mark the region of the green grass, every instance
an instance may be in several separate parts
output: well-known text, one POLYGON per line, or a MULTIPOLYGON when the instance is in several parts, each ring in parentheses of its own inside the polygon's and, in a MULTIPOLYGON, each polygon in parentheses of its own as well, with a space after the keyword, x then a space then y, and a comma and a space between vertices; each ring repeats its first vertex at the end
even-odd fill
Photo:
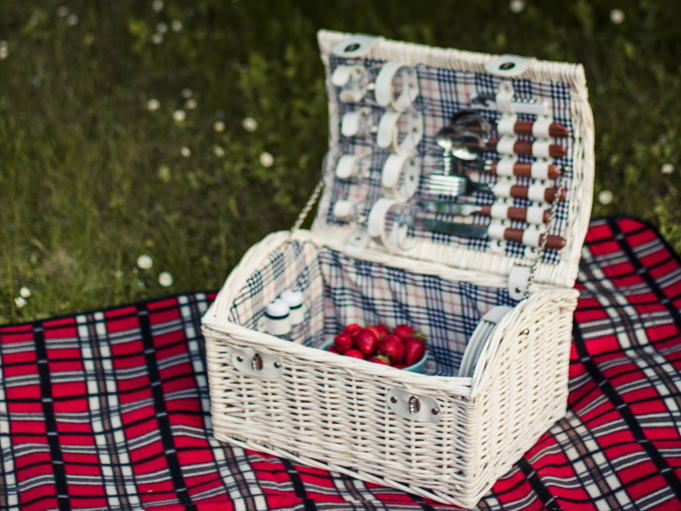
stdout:
POLYGON ((681 40, 678 36, 679 3, 648 0, 612 2, 530 2, 520 14, 512 13, 505 1, 335 2, 266 0, 168 2, 156 13, 150 1, 90 2, 75 0, 67 4, 45 1, 0 3, 0 41, 7 41, 9 56, 0 62, 0 323, 22 321, 192 290, 217 289, 248 247, 270 232, 290 227, 317 181, 327 142, 327 104, 315 33, 321 28, 378 34, 395 39, 490 53, 512 53, 585 64, 597 131, 596 194, 608 188, 615 198, 610 205, 594 204, 594 216, 629 213, 656 224, 677 251, 681 248, 681 168, 679 153, 681 106, 681 40), (179 125, 171 113, 185 106, 182 90, 189 88, 197 105, 179 125), (161 44, 152 41, 158 22, 182 21, 182 31, 168 29, 161 44), (19 309, 14 302, 21 287, 35 288, 25 307, 19 309), (132 272, 141 253, 153 257, 153 268, 132 272), (163 270, 172 273, 174 285, 163 288, 156 279, 163 270), (79 18, 75 25, 57 14, 63 4, 79 18), (250 134, 240 125, 245 117, 257 119, 258 129, 250 134), (273 154, 275 163, 267 169, 258 163, 261 152, 273 154), (610 12, 617 7, 626 15, 622 24, 611 23, 610 12), (669 175, 659 171, 666 162, 678 167, 669 175), (158 111, 147 110, 150 98, 161 102, 158 111), (213 128, 219 119, 226 125, 222 133, 213 128), (191 157, 181 156, 182 146, 191 149, 191 157), (224 150, 224 157, 216 156, 215 145, 224 150))

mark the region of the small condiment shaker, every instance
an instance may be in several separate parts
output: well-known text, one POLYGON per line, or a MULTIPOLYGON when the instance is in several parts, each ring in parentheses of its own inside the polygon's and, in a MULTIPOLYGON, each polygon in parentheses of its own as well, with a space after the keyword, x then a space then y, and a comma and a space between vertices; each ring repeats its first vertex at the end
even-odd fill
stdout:
POLYGON ((290 310, 288 304, 283 300, 279 298, 267 305, 265 313, 267 333, 277 336, 285 335, 291 332, 292 324, 291 326, 290 310))
POLYGON ((305 313, 303 305, 303 301, 304 297, 302 292, 292 289, 288 289, 283 291, 280 297, 282 300, 286 302, 290 310, 290 321, 293 326, 297 325, 303 322, 305 313))

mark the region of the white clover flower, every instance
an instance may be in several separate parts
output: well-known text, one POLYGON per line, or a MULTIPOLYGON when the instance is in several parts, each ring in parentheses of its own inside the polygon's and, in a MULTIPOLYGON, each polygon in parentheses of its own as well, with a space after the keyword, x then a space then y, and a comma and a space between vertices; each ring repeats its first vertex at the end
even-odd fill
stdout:
POLYGON ((606 205, 610 204, 613 200, 613 196, 612 192, 608 190, 605 190, 599 193, 599 200, 602 204, 606 205))
POLYGON ((257 121, 251 117, 247 117, 242 121, 242 125, 245 130, 249 132, 254 132, 258 127, 257 121))
POLYGON ((221 157, 225 156, 225 152, 223 148, 219 146, 215 145, 213 149, 216 156, 221 157))
POLYGON ((166 287, 168 287, 172 285, 173 281, 172 275, 168 272, 163 272, 159 274, 158 280, 161 286, 166 287))
POLYGON ((509 6, 511 11, 515 13, 519 13, 523 11, 525 7, 525 3, 524 0, 511 0, 509 6))
POLYGON ((138 280, 138 283, 139 287, 144 288, 145 286, 145 282, 142 280, 138 280))
POLYGON ((191 156, 191 150, 187 147, 185 146, 181 148, 181 152, 180 150, 182 156, 187 157, 191 156))
POLYGON ((620 24, 624 21, 625 17, 625 16, 624 12, 620 9, 613 9, 610 13, 610 18, 613 24, 620 24))
POLYGON ((182 22, 179 20, 175 20, 171 22, 171 27, 174 32, 178 32, 182 30, 183 26, 182 22))
POLYGON ((153 266, 153 262, 151 257, 147 255, 140 255, 137 260, 137 265, 142 269, 148 269, 152 267, 153 266))
POLYGON ((62 6, 57 9, 57 15, 62 18, 67 16, 69 12, 69 11, 68 7, 64 6, 62 6))
POLYGON ((76 14, 72 14, 68 16, 66 20, 67 25, 71 26, 75 26, 78 22, 78 17, 76 14))
POLYGON ((31 290, 27 287, 23 287, 20 289, 20 293, 21 297, 26 298, 30 297, 32 293, 31 294, 31 290))
POLYGON ((160 33, 156 33, 152 36, 151 40, 154 44, 158 45, 162 43, 163 43, 164 39, 163 35, 160 33))
POLYGON ((173 114, 173 118, 177 123, 181 123, 185 120, 186 116, 186 113, 182 110, 176 110, 173 114))
POLYGON ((5 46, 0 46, 0 60, 3 60, 7 58, 9 54, 8 48, 5 46))
POLYGON ((271 167, 273 164, 274 160, 273 156, 269 153, 265 152, 263 152, 260 156, 259 160, 261 165, 264 167, 271 167))
POLYGON ((19 296, 14 299, 15 305, 16 303, 17 308, 21 308, 25 306, 27 303, 27 302, 24 297, 19 296))
POLYGON ((160 105, 159 101, 155 99, 152 99, 147 102, 147 109, 151 111, 155 111, 159 109, 160 105))
POLYGON ((154 0, 153 4, 152 2, 152 7, 155 12, 159 12, 163 9, 164 5, 162 0, 154 0))
POLYGON ((114 273, 116 274, 114 274, 117 279, 119 279, 123 276, 123 272, 119 270, 114 273))
POLYGON ((222 121, 218 121, 214 123, 214 130, 217 132, 223 132, 225 129, 225 125, 222 121))
POLYGON ((191 110, 196 108, 197 104, 196 100, 192 99, 188 99, 185 103, 185 108, 191 110))
POLYGON ((674 166, 671 164, 668 163, 663 165, 662 164, 661 171, 664 174, 671 174, 674 170, 674 166))
POLYGON ((182 92, 182 96, 186 99, 191 97, 193 94, 192 90, 188 88, 184 88, 182 92))
POLYGON ((156 27, 157 31, 158 32, 162 34, 166 33, 168 31, 168 27, 167 23, 163 22, 159 22, 156 27))

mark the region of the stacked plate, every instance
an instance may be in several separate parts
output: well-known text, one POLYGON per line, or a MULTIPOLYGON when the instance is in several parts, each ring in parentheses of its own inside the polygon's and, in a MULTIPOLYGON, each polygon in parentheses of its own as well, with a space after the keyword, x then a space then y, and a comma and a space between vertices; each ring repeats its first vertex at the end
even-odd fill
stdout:
POLYGON ((474 371, 480 354, 487 345, 492 337, 492 335, 498 324, 505 315, 514 308, 505 306, 497 306, 488 311, 481 319, 473 333, 466 347, 459 370, 458 377, 472 377, 474 371))

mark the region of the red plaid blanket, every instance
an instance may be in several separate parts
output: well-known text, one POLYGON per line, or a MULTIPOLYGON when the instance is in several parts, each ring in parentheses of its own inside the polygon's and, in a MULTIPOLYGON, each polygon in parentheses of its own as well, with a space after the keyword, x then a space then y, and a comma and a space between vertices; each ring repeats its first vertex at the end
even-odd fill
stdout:
MULTIPOLYGON (((198 293, 18 326, 0 327, 0 508, 30 511, 57 509, 284 510, 432 510, 449 508, 405 493, 221 444, 212 437, 207 383, 199 318, 214 295, 198 293)), ((681 263, 654 231, 638 220, 622 218, 594 221, 588 233, 577 286, 582 292, 575 318, 568 415, 545 434, 479 504, 480 509, 501 510, 540 509, 588 510, 633 509, 681 509, 681 333, 681 263)))

